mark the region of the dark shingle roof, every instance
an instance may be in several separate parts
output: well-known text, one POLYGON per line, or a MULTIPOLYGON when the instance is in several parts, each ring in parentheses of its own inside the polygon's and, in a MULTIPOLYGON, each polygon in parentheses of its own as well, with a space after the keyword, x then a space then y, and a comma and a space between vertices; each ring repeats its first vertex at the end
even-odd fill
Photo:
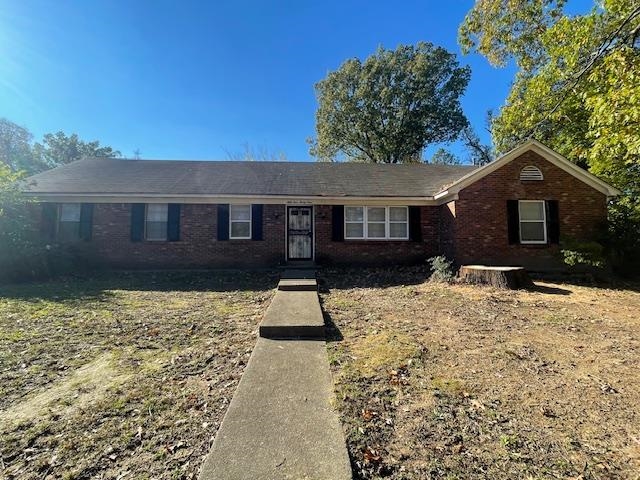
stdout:
POLYGON ((390 197, 399 196, 413 197, 432 196, 443 188, 472 171, 476 167, 416 164, 400 165, 353 163, 295 162, 192 161, 158 160, 131 160, 104 158, 88 158, 30 177, 29 191, 35 193, 72 194, 155 194, 178 195, 253 195, 390 197))

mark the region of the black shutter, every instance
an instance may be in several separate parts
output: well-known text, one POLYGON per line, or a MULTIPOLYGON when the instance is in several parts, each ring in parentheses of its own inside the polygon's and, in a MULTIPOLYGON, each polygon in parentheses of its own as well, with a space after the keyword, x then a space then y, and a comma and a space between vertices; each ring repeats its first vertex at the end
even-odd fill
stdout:
POLYGON ((422 241, 421 216, 421 207, 417 206, 408 206, 409 214, 409 236, 410 240, 420 242, 418 241, 422 241))
POLYGON ((229 240, 229 204, 219 204, 217 210, 217 240, 229 240))
POLYGON ((145 210, 145 204, 131 204, 131 240, 134 242, 139 242, 143 240, 144 234, 145 210))
POLYGON ((560 231, 559 208, 557 200, 550 200, 545 202, 546 214, 548 243, 553 244, 558 244, 560 241, 560 231))
POLYGON ((344 205, 334 205, 332 208, 332 241, 337 242, 344 241, 344 205))
POLYGON ((86 241, 91 240, 92 234, 92 224, 93 216, 94 204, 90 203, 84 203, 81 205, 80 220, 80 238, 86 241))
POLYGON ((56 230, 57 217, 58 205, 53 203, 43 203, 42 206, 41 231, 44 238, 48 240, 52 240, 55 238, 56 230))
POLYGON ((252 240, 263 240, 263 204, 252 204, 252 227, 251 225, 252 233, 252 240))
POLYGON ((520 244, 519 221, 519 204, 517 200, 507 200, 508 236, 509 244, 520 244))
POLYGON ((168 204, 167 231, 167 241, 180 241, 180 214, 181 208, 180 204, 168 204))

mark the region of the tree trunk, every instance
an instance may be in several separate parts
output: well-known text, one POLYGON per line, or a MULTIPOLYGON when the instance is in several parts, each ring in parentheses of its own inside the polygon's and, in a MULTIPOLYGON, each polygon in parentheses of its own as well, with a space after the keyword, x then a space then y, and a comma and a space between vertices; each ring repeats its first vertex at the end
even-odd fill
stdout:
POLYGON ((462 282, 472 284, 485 284, 500 288, 511 289, 517 289, 530 287, 534 284, 529 277, 525 269, 521 267, 498 267, 478 265, 469 265, 467 266, 462 266, 459 271, 459 278, 462 282))

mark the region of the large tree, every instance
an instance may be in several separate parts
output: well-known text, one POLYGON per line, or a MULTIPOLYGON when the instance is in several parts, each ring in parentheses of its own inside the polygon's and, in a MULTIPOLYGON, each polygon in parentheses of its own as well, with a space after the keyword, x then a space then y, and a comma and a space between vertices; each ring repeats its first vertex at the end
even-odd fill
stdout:
POLYGON ((119 157, 120 152, 109 147, 100 145, 99 141, 85 141, 79 138, 77 134, 66 135, 62 132, 45 134, 41 142, 33 142, 33 135, 29 130, 4 118, 0 120, 0 162, 8 167, 13 171, 25 171, 29 173, 35 173, 80 159, 84 157, 119 157))
POLYGON ((634 0, 604 0, 583 15, 570 16, 564 13, 565 0, 479 0, 469 13, 460 29, 460 41, 464 52, 475 50, 486 56, 493 65, 502 66, 512 58, 519 68, 512 89, 505 105, 493 120, 492 129, 494 142, 499 151, 506 151, 527 137, 532 136, 548 144, 578 163, 622 188, 626 186, 629 170, 640 164, 640 75, 640 6, 634 0))
MULTIPOLYGON (((565 10, 568 0, 478 0, 460 27, 460 42, 465 52, 476 51, 484 55, 494 66, 503 66, 512 59, 518 68, 514 83, 505 105, 492 121, 492 136, 497 149, 503 152, 528 137, 533 137, 547 144, 578 164, 620 188, 625 193, 612 210, 613 228, 633 229, 628 238, 640 236, 640 114, 640 4, 635 0, 599 0, 590 11, 577 15, 568 15, 565 10)), ((640 247, 637 241, 633 248, 640 247)))
POLYGON ((32 145, 33 136, 29 130, 4 118, 0 118, 0 164, 3 164, 13 171, 25 170, 28 171, 35 171, 42 170, 44 166, 37 161, 33 154, 32 145))
POLYGON ((459 101, 470 79, 470 68, 460 66, 455 55, 440 47, 422 42, 414 46, 401 45, 395 50, 380 49, 364 61, 352 58, 315 85, 319 104, 316 116, 316 138, 311 141, 311 153, 320 160, 331 161, 341 158, 349 160, 383 163, 418 161, 424 148, 429 144, 452 141, 468 124, 459 101))
POLYGON ((37 143, 33 146, 35 155, 39 159, 50 168, 75 161, 85 157, 116 157, 120 156, 120 152, 108 146, 102 146, 99 141, 84 141, 79 138, 77 134, 66 135, 64 132, 60 131, 54 134, 45 134, 41 143, 37 143))

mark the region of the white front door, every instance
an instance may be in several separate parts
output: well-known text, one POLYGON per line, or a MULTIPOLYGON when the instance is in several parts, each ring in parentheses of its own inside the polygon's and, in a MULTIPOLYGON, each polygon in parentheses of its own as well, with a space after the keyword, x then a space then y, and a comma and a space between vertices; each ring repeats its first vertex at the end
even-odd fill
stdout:
POLYGON ((312 207, 308 206, 301 207, 293 206, 289 206, 287 215, 288 255, 288 260, 312 260, 313 256, 312 248, 313 246, 313 232, 312 207))

